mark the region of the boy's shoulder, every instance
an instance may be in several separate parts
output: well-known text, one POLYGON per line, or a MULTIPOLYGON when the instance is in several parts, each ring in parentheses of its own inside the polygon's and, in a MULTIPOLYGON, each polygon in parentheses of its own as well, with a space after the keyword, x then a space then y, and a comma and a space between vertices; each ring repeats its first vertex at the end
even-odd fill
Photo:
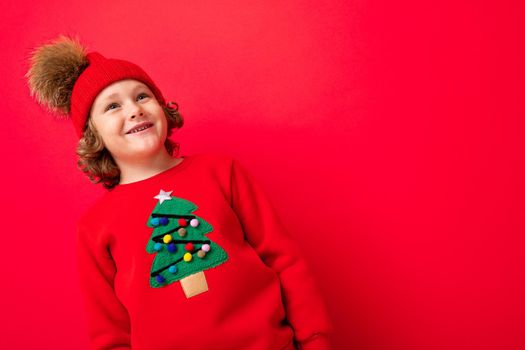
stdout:
POLYGON ((98 221, 101 214, 101 207, 104 207, 108 196, 108 192, 106 192, 97 198, 89 205, 84 210, 80 215, 77 221, 77 226, 88 226, 98 221))
POLYGON ((225 153, 219 152, 207 152, 203 153, 197 153, 190 156, 197 162, 214 167, 231 167, 232 162, 237 161, 234 157, 225 153))

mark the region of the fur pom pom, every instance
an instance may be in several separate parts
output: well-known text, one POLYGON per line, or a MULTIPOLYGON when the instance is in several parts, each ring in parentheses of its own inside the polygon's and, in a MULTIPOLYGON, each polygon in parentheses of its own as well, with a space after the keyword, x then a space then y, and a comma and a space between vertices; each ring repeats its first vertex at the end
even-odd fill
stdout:
POLYGON ((39 104, 45 107, 58 117, 68 119, 71 105, 71 96, 75 82, 88 65, 87 50, 80 42, 78 38, 69 37, 61 34, 59 37, 46 44, 38 47, 31 52, 30 57, 30 67, 25 76, 27 79, 31 97, 34 97, 39 104))

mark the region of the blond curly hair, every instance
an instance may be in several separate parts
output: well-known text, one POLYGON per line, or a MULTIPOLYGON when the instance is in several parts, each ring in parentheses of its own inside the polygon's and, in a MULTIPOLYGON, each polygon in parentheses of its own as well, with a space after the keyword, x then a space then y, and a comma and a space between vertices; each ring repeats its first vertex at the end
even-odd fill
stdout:
MULTIPOLYGON (((78 168, 86 174, 91 182, 95 184, 102 183, 104 188, 110 190, 120 183, 120 170, 109 151, 104 146, 102 139, 96 130, 92 118, 88 118, 87 124, 82 137, 79 141, 76 153, 79 157, 77 164, 78 168)), ((174 128, 179 129, 184 125, 184 120, 178 111, 178 107, 162 106, 163 110, 168 122, 167 129, 167 136, 164 145, 169 154, 175 157, 179 154, 180 144, 169 139, 172 133, 174 128)))

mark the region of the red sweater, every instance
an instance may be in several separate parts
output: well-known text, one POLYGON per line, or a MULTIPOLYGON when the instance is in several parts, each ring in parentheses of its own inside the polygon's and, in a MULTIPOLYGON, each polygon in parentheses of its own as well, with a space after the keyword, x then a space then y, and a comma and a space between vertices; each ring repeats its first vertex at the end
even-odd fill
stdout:
POLYGON ((287 232, 262 189, 248 172, 233 158, 218 154, 199 154, 185 157, 181 163, 147 179, 118 186, 109 191, 84 213, 78 222, 78 263, 80 284, 85 304, 91 349, 171 350, 176 349, 255 350, 330 349, 329 340, 333 329, 321 294, 296 243, 287 232))

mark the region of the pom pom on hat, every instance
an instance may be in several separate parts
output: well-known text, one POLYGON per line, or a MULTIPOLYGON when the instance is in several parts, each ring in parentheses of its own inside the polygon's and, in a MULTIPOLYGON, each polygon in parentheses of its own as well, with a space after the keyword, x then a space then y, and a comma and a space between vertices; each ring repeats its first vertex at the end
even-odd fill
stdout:
POLYGON ((33 50, 30 57, 30 67, 28 71, 25 75, 27 79, 31 97, 35 98, 38 103, 47 109, 57 117, 67 119, 70 112, 71 104, 71 96, 75 82, 83 71, 88 65, 87 52, 86 48, 81 45, 78 39, 60 35, 58 38, 33 50))
POLYGON ((127 79, 135 79, 147 85, 152 91, 160 105, 166 106, 166 102, 161 92, 143 69, 134 63, 118 59, 106 58, 96 51, 87 53, 87 49, 81 45, 78 39, 60 35, 57 39, 34 50, 30 58, 30 67, 26 75, 31 94, 42 105, 59 117, 71 118, 78 137, 82 137, 93 103, 98 94, 106 87, 117 81, 127 79))

